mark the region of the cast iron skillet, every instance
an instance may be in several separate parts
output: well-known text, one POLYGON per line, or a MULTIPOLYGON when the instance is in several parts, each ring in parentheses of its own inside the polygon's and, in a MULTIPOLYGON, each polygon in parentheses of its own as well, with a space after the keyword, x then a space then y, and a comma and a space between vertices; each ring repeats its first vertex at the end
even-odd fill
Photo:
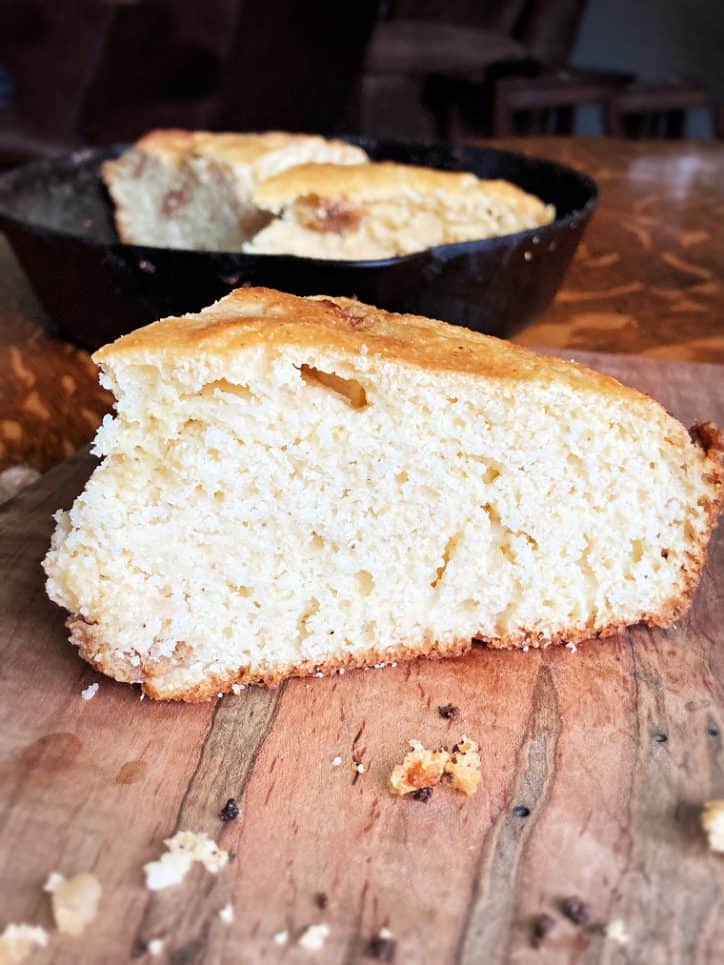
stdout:
POLYGON ((164 316, 198 310, 238 286, 247 284, 267 286, 298 294, 348 295, 389 310, 423 314, 501 336, 512 334, 545 309, 554 296, 597 201, 597 187, 588 177, 563 165, 503 151, 362 138, 348 138, 364 147, 372 158, 456 170, 471 170, 481 177, 505 178, 555 206, 557 218, 550 226, 497 238, 440 246, 406 256, 370 261, 326 261, 294 256, 188 251, 121 244, 114 229, 112 205, 98 174, 101 162, 122 152, 123 146, 81 152, 33 163, 0 176, 0 227, 6 234, 43 305, 64 336, 93 349, 130 330, 164 316))

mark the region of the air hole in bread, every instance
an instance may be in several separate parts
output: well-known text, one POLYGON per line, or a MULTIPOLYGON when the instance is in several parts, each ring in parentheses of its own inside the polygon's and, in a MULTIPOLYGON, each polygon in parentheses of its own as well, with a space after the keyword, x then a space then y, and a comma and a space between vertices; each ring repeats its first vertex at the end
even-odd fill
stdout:
POLYGON ((446 571, 449 564, 453 558, 456 550, 462 539, 462 532, 457 532, 450 537, 447 542, 443 551, 442 560, 441 565, 437 568, 435 577, 431 583, 432 588, 436 588, 440 583, 444 577, 446 571))
POLYGON ((355 379, 345 379, 332 372, 326 372, 306 364, 302 364, 300 372, 302 378, 307 384, 321 386, 328 389, 345 398, 354 409, 363 409, 367 404, 367 398, 365 388, 355 379))
POLYGON ((239 397, 249 399, 253 398, 253 394, 247 386, 233 383, 224 378, 222 378, 206 384, 202 387, 199 394, 204 397, 212 396, 218 391, 227 394, 235 395, 239 397))

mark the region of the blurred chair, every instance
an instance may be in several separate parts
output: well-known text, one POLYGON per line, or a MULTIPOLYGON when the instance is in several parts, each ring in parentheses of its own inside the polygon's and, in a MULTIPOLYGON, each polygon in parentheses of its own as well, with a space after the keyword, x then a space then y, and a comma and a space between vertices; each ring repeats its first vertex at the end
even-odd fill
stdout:
POLYGON ((381 6, 382 19, 371 38, 360 82, 358 124, 365 133, 381 136, 405 135, 449 137, 467 127, 466 133, 489 126, 489 108, 480 97, 488 92, 483 78, 495 64, 531 62, 559 65, 567 61, 585 5, 585 0, 489 0, 483 4, 474 0, 391 0, 381 6))
POLYGON ((681 138, 685 132, 686 113, 690 110, 705 108, 712 114, 712 130, 717 131, 717 115, 711 95, 699 85, 682 81, 673 81, 660 84, 634 84, 614 95, 607 104, 606 115, 606 133, 612 136, 635 138, 681 138))
POLYGON ((571 69, 544 71, 533 77, 504 77, 493 84, 492 130, 493 136, 504 137, 515 135, 536 136, 547 135, 569 135, 573 133, 576 107, 595 106, 601 111, 602 128, 605 123, 607 109, 611 101, 633 78, 630 74, 608 71, 591 71, 571 69))

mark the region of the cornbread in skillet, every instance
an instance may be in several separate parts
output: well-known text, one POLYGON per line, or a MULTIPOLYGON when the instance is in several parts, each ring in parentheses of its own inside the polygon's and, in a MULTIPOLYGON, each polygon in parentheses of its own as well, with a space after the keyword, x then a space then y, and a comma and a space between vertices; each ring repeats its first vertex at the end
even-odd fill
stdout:
POLYGON ((555 209, 505 180, 480 180, 473 174, 388 163, 347 167, 331 164, 296 166, 262 182, 254 193, 255 204, 276 217, 247 243, 244 250, 254 253, 285 253, 325 259, 374 259, 402 255, 443 244, 483 239, 542 226, 554 220, 555 209))
POLYGON ((116 416, 107 416, 94 444, 103 459, 69 512, 60 512, 45 566, 49 597, 70 611, 70 636, 86 660, 116 679, 139 683, 150 697, 200 700, 245 683, 275 684, 284 677, 428 655, 460 654, 478 637, 497 647, 542 646, 607 634, 639 621, 663 627, 686 611, 704 565, 709 537, 723 503, 722 436, 711 423, 697 427, 693 437, 655 401, 596 372, 439 321, 388 313, 345 298, 301 298, 265 289, 239 289, 198 314, 169 318, 131 333, 96 353, 104 384, 117 396, 116 416))
POLYGON ((103 164, 102 175, 115 204, 117 230, 122 241, 142 245, 205 250, 239 250, 243 242, 268 219, 251 200, 252 192, 260 182, 292 165, 320 162, 332 162, 341 166, 366 162, 367 156, 363 150, 353 145, 316 136, 272 132, 261 134, 223 134, 177 130, 157 130, 146 135, 117 159, 103 164))

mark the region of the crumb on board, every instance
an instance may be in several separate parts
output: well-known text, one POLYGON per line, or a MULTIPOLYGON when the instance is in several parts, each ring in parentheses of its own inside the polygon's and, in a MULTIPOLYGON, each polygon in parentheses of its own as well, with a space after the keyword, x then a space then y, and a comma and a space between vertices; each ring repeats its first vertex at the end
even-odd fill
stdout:
POLYGON ((25 924, 10 923, 4 929, 0 937, 0 963, 11 965, 21 962, 30 954, 35 946, 46 947, 48 938, 47 933, 42 927, 25 924))
POLYGON ((452 787, 467 795, 475 795, 481 780, 481 762, 477 743, 464 736, 452 749, 449 762, 446 764, 445 771, 450 777, 452 787))
POLYGON ((574 924, 581 926, 589 925, 590 919, 590 913, 586 904, 577 897, 570 897, 561 901, 560 908, 563 915, 574 924))
POLYGON ((231 903, 228 903, 218 910, 218 916, 223 923, 230 924, 234 921, 235 916, 234 909, 231 903))
POLYGON ((283 930, 276 933, 271 937, 274 943, 280 946, 288 944, 289 934, 287 930, 283 930))
POLYGON ((378 933, 370 939, 366 949, 366 956, 375 959, 379 961, 391 963, 395 959, 397 943, 394 939, 391 931, 388 928, 384 927, 379 929, 378 933))
MULTIPOLYGON (((410 741, 411 750, 406 755, 401 764, 396 765, 390 776, 390 788, 393 794, 401 796, 414 793, 424 788, 435 788, 445 776, 453 788, 467 795, 476 793, 481 780, 479 749, 477 743, 463 736, 449 753, 445 748, 435 751, 428 750, 418 739, 410 741)), ((428 798, 416 795, 416 799, 421 800, 428 798)))
POLYGON ((229 857, 227 852, 219 848, 217 844, 203 832, 179 831, 172 837, 164 840, 166 851, 159 859, 144 865, 147 890, 161 890, 181 883, 194 862, 199 862, 211 873, 216 874, 227 864, 229 857))
POLYGON ((164 947, 164 939, 156 938, 149 941, 147 945, 147 952, 153 957, 158 957, 163 953, 164 947))
POLYGON ((438 714, 445 719, 453 720, 458 717, 460 712, 458 707, 450 703, 444 705, 438 706, 438 714))
POLYGON ((572 653, 576 653, 578 648, 577 647, 575 643, 571 641, 565 644, 566 648, 570 650, 572 653))
POLYGON ((95 697, 99 689, 99 683, 94 682, 87 687, 81 691, 81 696, 84 701, 89 701, 95 697))
POLYGON ((239 817, 240 809, 237 800, 234 798, 229 798, 219 813, 220 820, 225 823, 235 820, 239 817))
POLYGON ((78 937, 95 918, 102 893, 102 888, 97 878, 92 874, 84 872, 56 883, 51 892, 51 901, 53 914, 58 930, 62 933, 78 937))
POLYGON ((540 913, 533 918, 531 932, 531 944, 537 948, 555 928, 555 920, 550 914, 544 913, 540 913))
POLYGON ((411 749, 405 756, 401 764, 395 766, 390 776, 389 782, 392 793, 401 796, 411 793, 420 788, 432 788, 438 785, 441 780, 450 756, 447 750, 430 751, 418 740, 410 740, 411 749))
POLYGON ((246 685, 241 684, 237 683, 233 683, 231 687, 232 693, 237 696, 244 690, 246 685))
POLYGON ((330 933, 330 927, 325 923, 319 923, 308 926, 300 936, 297 943, 301 947, 308 951, 321 951, 330 933))
POLYGON ((333 767, 340 767, 343 761, 341 756, 340 755, 336 755, 332 760, 331 762, 333 767))
POLYGON ((713 851, 724 852, 724 800, 712 800, 704 804, 701 812, 700 819, 702 827, 707 834, 709 847, 713 851))
POLYGON ((366 767, 364 763, 355 761, 353 763, 356 771, 359 775, 366 773, 366 767))
POLYGON ((56 871, 52 871, 48 876, 43 886, 43 891, 50 893, 56 890, 56 888, 66 880, 64 875, 56 871))
POLYGON ((615 919, 606 925, 605 930, 606 937, 620 944, 625 944, 629 941, 629 937, 622 919, 615 919))

